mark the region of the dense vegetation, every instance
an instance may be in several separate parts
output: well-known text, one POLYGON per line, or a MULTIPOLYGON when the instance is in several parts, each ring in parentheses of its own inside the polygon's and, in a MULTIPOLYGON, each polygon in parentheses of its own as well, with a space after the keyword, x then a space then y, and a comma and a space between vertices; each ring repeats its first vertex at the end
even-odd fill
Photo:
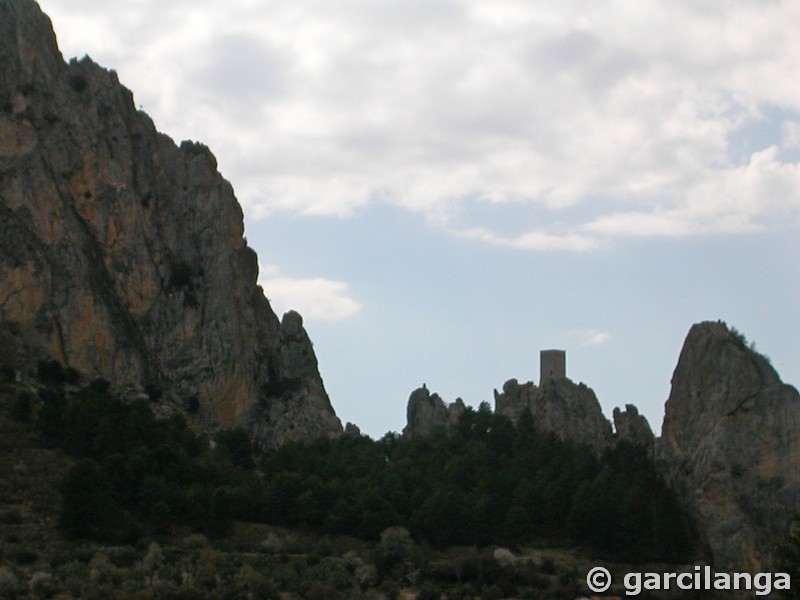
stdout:
POLYGON ((321 440, 309 445, 289 444, 265 457, 262 464, 266 476, 265 517, 272 522, 372 538, 389 525, 403 525, 417 537, 438 546, 502 544, 516 546, 534 541, 585 546, 598 554, 627 560, 672 559, 686 558, 690 544, 689 527, 672 494, 656 475, 651 463, 640 450, 622 444, 598 460, 586 448, 561 442, 553 436, 538 434, 530 413, 524 414, 516 428, 507 418, 493 414, 486 403, 477 410, 469 409, 451 433, 440 431, 426 438, 403 438, 391 433, 377 442, 364 437, 321 440))
POLYGON ((223 533, 232 517, 245 518, 259 510, 248 503, 258 495, 257 481, 250 462, 249 440, 239 430, 221 432, 217 437, 217 448, 213 450, 192 432, 181 417, 158 421, 146 402, 125 403, 110 394, 90 386, 67 399, 60 393, 48 389, 41 393, 42 404, 38 412, 37 424, 44 438, 52 445, 62 448, 77 459, 65 478, 62 487, 63 501, 60 513, 60 527, 69 538, 86 537, 120 542, 133 541, 145 533, 160 533, 176 525, 183 525, 207 533, 223 533), (240 447, 244 444, 246 458, 242 463, 240 447))
MULTIPOLYGON (((518 546, 534 542, 580 545, 599 555, 627 560, 682 559, 691 550, 687 520, 641 450, 622 445, 598 459, 586 449, 537 432, 530 413, 524 414, 515 428, 507 418, 493 414, 487 404, 468 410, 451 432, 437 431, 425 438, 404 438, 392 433, 377 441, 359 435, 286 446, 256 457, 244 432, 235 429, 218 433, 212 443, 195 435, 180 417, 156 420, 147 402, 126 403, 112 395, 102 380, 66 397, 56 368, 51 365, 39 374, 50 386, 41 390, 35 420, 44 439, 77 459, 63 482, 60 527, 67 536, 129 542, 145 534, 156 535, 180 525, 209 534, 223 533, 234 518, 374 539, 390 526, 404 526, 419 540, 436 546, 500 544, 518 546)), ((22 395, 17 410, 20 418, 32 418, 31 399, 22 395)))

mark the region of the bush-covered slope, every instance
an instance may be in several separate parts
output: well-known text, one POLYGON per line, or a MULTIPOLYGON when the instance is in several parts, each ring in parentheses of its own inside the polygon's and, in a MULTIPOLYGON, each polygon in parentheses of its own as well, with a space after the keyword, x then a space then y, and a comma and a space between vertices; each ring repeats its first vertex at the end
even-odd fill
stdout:
POLYGON ((683 557, 688 549, 684 519, 642 455, 621 449, 598 460, 586 449, 537 434, 527 415, 516 428, 486 407, 468 411, 452 431, 410 440, 390 433, 378 442, 358 435, 289 446, 264 454, 255 454, 242 430, 224 430, 211 437, 194 433, 180 417, 157 417, 161 403, 120 398, 101 379, 88 383, 51 362, 39 365, 37 383, 8 370, 0 382, 0 421, 2 425, 0 509, 0 592, 11 598, 48 597, 64 592, 68 597, 194 598, 245 597, 341 598, 394 597, 402 588, 435 599, 444 591, 452 598, 575 597, 588 562, 567 547, 581 546, 589 555, 633 559, 683 557), (547 555, 530 548, 555 545, 564 548, 547 555))

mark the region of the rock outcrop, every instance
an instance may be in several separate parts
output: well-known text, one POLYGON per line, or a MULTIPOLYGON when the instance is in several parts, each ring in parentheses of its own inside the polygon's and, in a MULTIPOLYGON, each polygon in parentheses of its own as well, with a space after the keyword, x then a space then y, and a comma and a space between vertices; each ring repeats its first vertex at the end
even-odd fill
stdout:
POLYGON ((168 136, 158 133, 148 115, 135 109, 132 94, 109 72, 87 58, 64 64, 50 22, 33 0, 0 0, 0 318, 27 344, 92 377, 103 377, 118 385, 158 386, 173 403, 199 398, 201 419, 211 424, 248 424, 259 443, 270 447, 285 440, 337 434, 342 431, 325 392, 311 345, 298 314, 289 313, 281 326, 257 283, 257 257, 243 237, 243 215, 230 184, 219 174, 214 156, 204 145, 185 141, 178 147, 168 136))
POLYGON ((421 436, 430 434, 435 427, 441 427, 445 430, 449 430, 457 422, 466 409, 463 401, 459 398, 454 402, 446 405, 437 393, 431 394, 425 385, 411 392, 407 406, 407 424, 403 431, 403 435, 412 436, 421 436))
POLYGON ((766 359, 747 346, 743 337, 720 322, 705 322, 693 326, 688 334, 672 379, 672 388, 666 404, 662 435, 657 444, 657 465, 695 519, 716 567, 754 573, 773 567, 775 545, 788 534, 792 517, 800 507, 800 398, 795 388, 784 384, 766 359))
POLYGON ((344 435, 356 437, 361 437, 362 433, 360 429, 355 423, 347 422, 344 428, 344 435))
POLYGON ((592 389, 582 383, 576 384, 566 377, 546 380, 540 387, 531 382, 520 385, 516 379, 511 379, 504 384, 502 393, 494 391, 496 413, 507 416, 516 424, 520 416, 526 408, 530 410, 535 425, 540 431, 554 434, 562 440, 590 446, 598 455, 613 445, 612 426, 604 416, 597 398, 592 389))
MULTIPOLYGON (((625 412, 614 411, 619 420, 617 436, 613 434, 610 422, 604 417, 599 403, 593 391, 583 383, 576 384, 566 377, 547 379, 542 386, 537 386, 531 382, 520 385, 516 379, 509 380, 504 384, 502 393, 494 391, 495 413, 509 418, 515 425, 525 410, 530 410, 534 424, 540 432, 553 434, 564 441, 590 446, 597 456, 610 448, 619 440, 623 439, 636 446, 645 448, 652 457, 653 435, 646 421, 633 406, 628 406, 625 412)), ((403 435, 428 435, 435 426, 448 431, 467 409, 460 398, 448 405, 436 393, 431 394, 424 384, 410 395, 407 407, 407 424, 403 431, 403 435)))
POLYGON ((617 407, 613 411, 613 417, 616 440, 619 442, 625 442, 635 447, 644 449, 648 457, 653 457, 654 453, 655 437, 646 418, 639 414, 638 410, 634 405, 627 404, 624 412, 617 407))

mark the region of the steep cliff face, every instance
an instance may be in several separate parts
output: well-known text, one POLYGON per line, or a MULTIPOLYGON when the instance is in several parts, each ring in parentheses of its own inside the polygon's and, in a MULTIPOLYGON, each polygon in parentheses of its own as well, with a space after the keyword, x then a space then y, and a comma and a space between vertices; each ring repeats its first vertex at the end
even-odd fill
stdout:
MULTIPOLYGON (((283 315, 280 328, 280 352, 278 385, 280 389, 268 395, 268 401, 260 401, 253 409, 250 421, 256 439, 271 439, 274 445, 279 445, 287 441, 301 439, 305 440, 326 435, 337 435, 343 432, 341 423, 333 411, 319 375, 317 361, 309 338, 303 326, 302 317, 294 310, 283 315)), ((271 384, 267 384, 268 391, 271 384)))
POLYGON ((613 443, 611 424, 604 416, 598 400, 591 388, 583 384, 576 384, 566 377, 546 380, 540 387, 531 382, 520 385, 516 379, 511 379, 504 384, 502 393, 495 391, 495 409, 498 414, 507 416, 515 423, 526 408, 530 410, 535 424, 541 431, 554 434, 563 440, 590 446, 598 454, 611 447, 613 443))
POLYGON ((262 444, 270 446, 283 440, 338 434, 342 428, 328 401, 302 321, 291 314, 282 327, 257 284, 257 257, 243 239, 243 214, 230 185, 217 171, 215 158, 204 145, 185 141, 178 148, 169 137, 157 132, 149 116, 135 109, 131 93, 119 83, 116 75, 85 58, 66 65, 59 52, 49 20, 32 0, 0 0, 0 321, 10 324, 25 342, 90 376, 101 376, 117 384, 159 386, 173 402, 199 398, 202 418, 211 424, 249 424, 262 444))
POLYGON ((756 572, 772 567, 774 545, 787 535, 793 513, 800 509, 800 399, 795 388, 784 384, 765 358, 746 346, 742 337, 719 322, 705 322, 693 326, 688 334, 672 379, 671 393, 666 404, 662 436, 657 443, 657 461, 660 469, 695 518, 717 568, 756 572))

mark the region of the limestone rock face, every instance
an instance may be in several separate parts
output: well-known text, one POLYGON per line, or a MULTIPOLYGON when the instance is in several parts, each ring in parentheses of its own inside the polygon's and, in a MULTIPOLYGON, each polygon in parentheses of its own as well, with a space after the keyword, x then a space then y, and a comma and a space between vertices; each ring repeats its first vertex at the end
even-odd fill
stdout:
POLYGON ((627 404, 624 412, 618 408, 614 408, 613 413, 613 418, 617 441, 623 441, 628 443, 635 447, 643 448, 648 456, 652 458, 654 453, 655 438, 647 420, 644 416, 639 414, 638 409, 633 405, 627 404))
POLYGON ((441 426, 447 431, 457 422, 466 409, 463 402, 460 398, 447 406, 437 393, 431 394, 425 385, 411 392, 407 406, 407 424, 403 431, 403 435, 412 436, 423 436, 431 433, 434 427, 441 426))
POLYGON ((135 109, 132 94, 109 72, 87 58, 64 64, 49 21, 33 0, 0 0, 0 321, 9 324, 29 344, 88 375, 131 386, 158 385, 174 403, 196 396, 200 401, 202 419, 211 424, 246 424, 262 445, 342 432, 318 374, 314 355, 298 314, 288 314, 282 327, 256 282, 258 271, 256 255, 243 238, 243 215, 230 184, 219 173, 214 155, 202 144, 184 142, 178 147, 168 136, 158 133, 147 115, 135 109))
POLYGON ((768 570, 772 566, 774 545, 788 534, 792 516, 800 507, 800 399, 796 389, 783 383, 765 358, 747 347, 742 336, 718 322, 705 322, 693 326, 688 334, 672 379, 671 392, 666 404, 662 435, 657 444, 657 464, 686 507, 694 516, 717 568, 754 572, 768 570))
POLYGON ((301 315, 293 310, 283 316, 280 328, 280 351, 279 370, 277 379, 279 390, 266 402, 260 402, 253 407, 250 421, 257 434, 256 439, 271 439, 273 445, 279 445, 289 440, 308 439, 342 433, 342 426, 331 405, 318 372, 318 366, 311 342, 304 328, 301 315))
POLYGON ((611 424, 604 416, 597 398, 592 390, 583 383, 576 384, 567 377, 546 380, 543 385, 537 386, 531 382, 520 385, 516 379, 511 379, 504 384, 502 393, 495 391, 495 412, 508 417, 515 423, 527 407, 530 411, 535 425, 540 431, 554 434, 562 440, 588 445, 598 454, 611 447, 613 443, 611 424))

